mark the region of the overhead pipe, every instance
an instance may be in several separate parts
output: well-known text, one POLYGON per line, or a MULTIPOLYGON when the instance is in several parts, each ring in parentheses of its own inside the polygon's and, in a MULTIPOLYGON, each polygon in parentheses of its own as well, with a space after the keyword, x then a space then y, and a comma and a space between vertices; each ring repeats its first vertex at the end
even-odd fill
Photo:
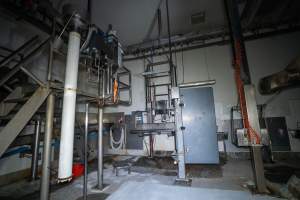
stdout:
POLYGON ((63 182, 70 181, 72 178, 73 151, 75 118, 76 100, 76 96, 78 73, 79 59, 80 45, 80 41, 81 35, 77 32, 74 31, 69 33, 69 37, 68 48, 66 69, 65 78, 64 94, 63 103, 62 119, 61 134, 60 148, 59 159, 58 178, 58 182, 63 182))
POLYGON ((178 86, 181 88, 193 87, 197 87, 206 86, 213 85, 217 82, 214 80, 206 80, 208 81, 203 81, 193 82, 183 83, 178 86))

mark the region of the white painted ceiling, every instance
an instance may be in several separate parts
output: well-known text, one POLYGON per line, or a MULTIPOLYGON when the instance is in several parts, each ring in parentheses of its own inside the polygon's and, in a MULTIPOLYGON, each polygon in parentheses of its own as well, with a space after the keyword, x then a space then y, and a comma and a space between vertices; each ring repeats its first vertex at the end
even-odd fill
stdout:
MULTIPOLYGON (((93 0, 92 13, 92 21, 105 31, 109 23, 112 24, 114 29, 117 30, 119 38, 125 46, 142 42, 145 38, 150 27, 160 0, 93 0)), ((194 32, 205 32, 217 29, 223 27, 225 18, 222 0, 169 0, 169 6, 171 29, 172 35, 183 34, 194 32), (190 21, 191 15, 203 11, 206 13, 206 19, 204 23, 199 25, 192 25, 190 21)), ((165 0, 163 0, 161 5, 162 17, 162 36, 167 36, 167 30, 166 11, 165 0)), ((154 38, 158 35, 156 27, 153 31, 152 37, 154 38)))

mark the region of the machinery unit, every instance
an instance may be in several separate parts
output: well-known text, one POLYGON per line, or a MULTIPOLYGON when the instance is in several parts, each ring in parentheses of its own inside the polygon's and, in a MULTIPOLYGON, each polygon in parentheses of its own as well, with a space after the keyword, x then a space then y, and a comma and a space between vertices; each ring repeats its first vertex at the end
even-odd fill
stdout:
POLYGON ((236 142, 235 144, 239 147, 248 147, 249 145, 249 141, 247 131, 246 129, 236 129, 235 135, 236 139, 235 138, 236 142))

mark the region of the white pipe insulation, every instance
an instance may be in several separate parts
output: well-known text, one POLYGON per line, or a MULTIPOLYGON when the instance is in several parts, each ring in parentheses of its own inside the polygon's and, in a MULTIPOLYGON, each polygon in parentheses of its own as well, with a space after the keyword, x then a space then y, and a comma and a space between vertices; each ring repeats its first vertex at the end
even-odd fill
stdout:
POLYGON ((80 45, 80 34, 76 32, 70 32, 69 35, 68 47, 66 67, 65 78, 63 105, 62 117, 61 134, 60 146, 59 159, 58 178, 58 182, 70 181, 72 178, 73 151, 75 118, 76 100, 76 96, 78 73, 80 45))

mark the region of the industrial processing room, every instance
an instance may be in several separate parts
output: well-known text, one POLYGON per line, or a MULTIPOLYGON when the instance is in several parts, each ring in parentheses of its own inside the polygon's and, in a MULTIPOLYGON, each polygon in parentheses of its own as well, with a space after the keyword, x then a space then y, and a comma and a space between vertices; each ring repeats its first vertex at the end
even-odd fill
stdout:
POLYGON ((0 200, 281 200, 300 200, 300 1, 293 0, 77 0, 0 0, 0 200))

